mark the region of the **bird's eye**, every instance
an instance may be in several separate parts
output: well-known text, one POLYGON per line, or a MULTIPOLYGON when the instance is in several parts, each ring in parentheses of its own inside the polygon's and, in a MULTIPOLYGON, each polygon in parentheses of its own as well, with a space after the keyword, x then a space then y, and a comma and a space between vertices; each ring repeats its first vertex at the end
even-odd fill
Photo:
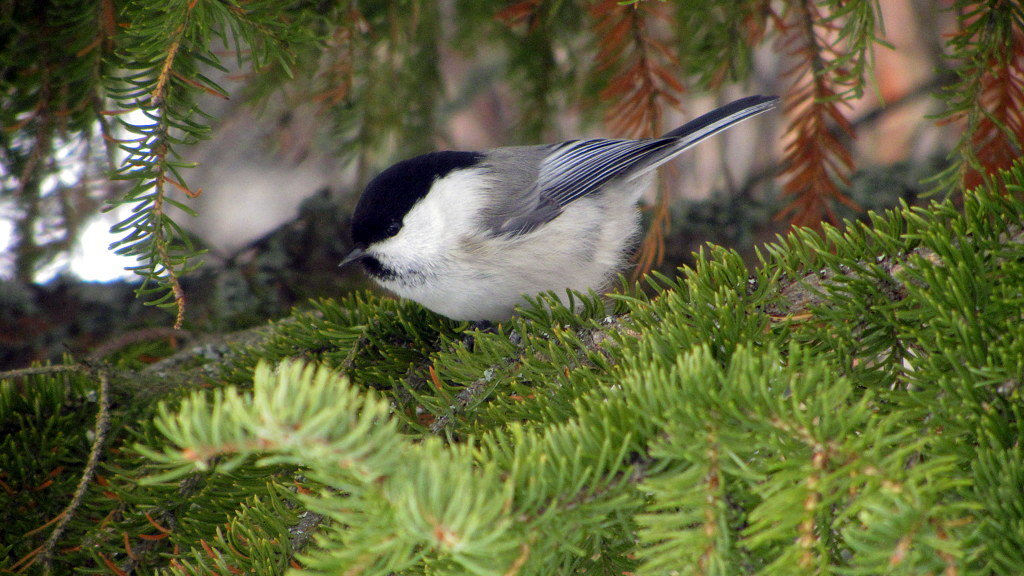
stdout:
POLYGON ((385 229, 385 233, 386 237, 391 237, 396 235, 400 231, 402 227, 402 223, 398 221, 391 221, 385 229))

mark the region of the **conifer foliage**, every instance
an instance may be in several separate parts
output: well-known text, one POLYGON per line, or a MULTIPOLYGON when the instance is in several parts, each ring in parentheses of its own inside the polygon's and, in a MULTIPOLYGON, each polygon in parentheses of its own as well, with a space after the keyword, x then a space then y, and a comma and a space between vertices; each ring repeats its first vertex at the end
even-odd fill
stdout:
POLYGON ((857 207, 841 190, 854 169, 853 154, 844 141, 853 137, 853 129, 843 110, 845 100, 858 98, 863 92, 865 61, 875 41, 874 6, 869 3, 825 3, 796 0, 787 4, 785 11, 774 19, 783 39, 783 44, 794 62, 786 75, 793 78, 793 86, 786 92, 786 106, 791 118, 783 170, 785 195, 792 197, 782 214, 799 226, 813 226, 823 221, 836 224, 832 203, 839 202, 852 207, 857 207))
POLYGON ((579 295, 575 312, 548 297, 492 332, 475 331, 406 303, 359 295, 340 302, 327 301, 270 327, 264 338, 222 362, 200 366, 176 389, 157 391, 159 404, 131 394, 169 376, 161 369, 40 367, 9 376, 0 389, 2 507, 6 534, 0 567, 9 573, 62 572, 202 574, 765 574, 1016 574, 1024 567, 1024 441, 1022 412, 1024 277, 1024 164, 965 197, 962 212, 949 201, 871 216, 871 222, 817 233, 804 228, 766 247, 752 276, 736 252, 712 248, 678 279, 652 277, 653 297, 637 289, 618 295, 613 316, 595 296, 579 295), (104 447, 86 430, 98 403, 113 410, 104 447), (82 475, 93 476, 76 507, 63 508, 53 496, 68 494, 82 475), (103 464, 82 469, 86 454, 99 450, 103 464), (57 520, 64 526, 58 543, 47 539, 57 520))
POLYGON ((968 187, 976 186, 994 170, 1007 167, 1021 154, 1024 143, 1024 8, 1016 2, 957 2, 960 28, 950 41, 954 58, 961 59, 962 65, 956 68, 959 79, 945 94, 949 107, 946 120, 964 123, 965 129, 956 151, 962 160, 950 168, 946 186, 954 186, 960 183, 968 187))
POLYGON ((19 274, 27 278, 62 241, 46 244, 33 227, 44 212, 74 227, 76 191, 107 169, 125 187, 83 197, 133 207, 117 249, 139 257, 145 293, 184 316, 180 279, 200 255, 174 219, 188 209, 187 144, 205 136, 214 120, 202 113, 202 98, 229 96, 212 77, 230 58, 250 76, 246 94, 266 96, 284 84, 324 106, 340 148, 366 165, 395 139, 426 148, 446 101, 436 57, 446 45, 485 43, 505 55, 502 71, 521 94, 522 138, 538 139, 568 100, 598 102, 604 92, 613 136, 657 133, 660 115, 689 91, 749 80, 756 45, 776 40, 791 60, 785 176, 789 219, 818 228, 798 228, 761 249, 753 271, 736 252, 711 246, 675 278, 654 274, 610 297, 571 293, 569 307, 548 294, 490 331, 438 317, 416 304, 362 293, 312 303, 229 348, 205 346, 145 367, 128 355, 25 368, 0 374, 0 574, 349 574, 353 575, 750 574, 1024 574, 1024 165, 1021 161, 1023 9, 1014 1, 955 2, 957 30, 948 40, 957 80, 943 118, 965 127, 945 185, 980 184, 959 198, 894 210, 833 228, 830 211, 854 165, 845 102, 861 97, 879 32, 877 1, 622 2, 529 0, 496 7, 480 2, 346 2, 330 4, 172 0, 165 3, 53 0, 0 5, 0 148, 3 194, 18 203, 19 274), (90 162, 70 181, 55 159, 79 153, 90 162))

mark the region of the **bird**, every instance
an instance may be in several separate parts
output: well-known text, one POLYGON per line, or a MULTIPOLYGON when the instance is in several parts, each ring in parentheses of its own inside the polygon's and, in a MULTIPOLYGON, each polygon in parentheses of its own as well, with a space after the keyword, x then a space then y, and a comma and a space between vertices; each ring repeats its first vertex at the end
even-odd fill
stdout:
POLYGON ((566 302, 568 290, 583 292, 603 290, 623 268, 639 237, 640 223, 638 203, 644 191, 652 185, 656 168, 708 137, 777 106, 778 97, 755 95, 735 100, 658 137, 642 139, 581 139, 546 145, 502 147, 480 151, 436 151, 400 161, 381 172, 367 184, 354 209, 351 222, 352 249, 339 266, 359 261, 367 274, 385 289, 453 320, 499 322, 510 318, 527 297, 551 291, 566 302))

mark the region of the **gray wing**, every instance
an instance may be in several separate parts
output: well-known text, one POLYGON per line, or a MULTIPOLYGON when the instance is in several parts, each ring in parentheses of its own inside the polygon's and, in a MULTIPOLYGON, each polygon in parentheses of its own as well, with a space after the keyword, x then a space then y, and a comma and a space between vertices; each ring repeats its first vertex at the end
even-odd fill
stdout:
POLYGON ((562 207, 580 198, 595 192, 609 181, 639 170, 652 160, 664 156, 665 152, 677 145, 677 138, 666 139, 624 140, 599 139, 568 142, 558 146, 542 163, 538 183, 540 194, 562 207))
MULTIPOLYGON (((676 145, 677 139, 622 140, 600 139, 573 141, 543 148, 545 155, 539 159, 539 168, 535 174, 535 179, 505 204, 499 214, 493 214, 490 222, 495 234, 512 235, 523 234, 557 217, 565 206, 578 199, 597 191, 610 181, 635 171, 656 156, 663 156, 666 150, 676 145)), ((500 171, 507 174, 508 168, 500 171)))
POLYGON ((490 223, 496 234, 514 235, 525 233, 557 217, 565 206, 578 199, 594 193, 616 178, 632 179, 647 173, 701 141, 744 120, 773 108, 780 99, 768 96, 752 96, 734 101, 699 117, 659 138, 639 140, 598 139, 571 141, 548 147, 508 149, 514 151, 529 151, 528 158, 519 157, 515 152, 506 153, 502 174, 512 171, 525 177, 536 177, 532 184, 523 181, 498 213, 493 214, 490 223), (537 168, 524 174, 520 167, 524 163, 537 168))

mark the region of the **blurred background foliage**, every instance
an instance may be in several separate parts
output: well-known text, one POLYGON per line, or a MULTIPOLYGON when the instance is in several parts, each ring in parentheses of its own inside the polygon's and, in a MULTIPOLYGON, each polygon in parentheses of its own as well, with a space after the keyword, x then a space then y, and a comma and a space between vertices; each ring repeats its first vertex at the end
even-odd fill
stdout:
POLYGON ((754 246, 794 224, 813 227, 935 192, 956 195, 1019 156, 1024 130, 1024 9, 1017 2, 938 0, 747 0, 721 3, 704 0, 359 1, 317 2, 174 0, 159 3, 121 0, 4 0, 0 2, 0 238, 0 364, 14 365, 111 344, 116 335, 143 326, 156 335, 169 326, 221 332, 258 323, 310 298, 365 286, 361 277, 345 278, 335 265, 348 248, 347 216, 363 183, 394 160, 439 148, 476 148, 589 136, 640 137, 656 135, 741 94, 768 93, 783 95, 785 109, 724 135, 664 170, 662 182, 646 201, 647 236, 637 252, 637 269, 671 272, 707 240, 728 245, 750 255, 754 246), (79 280, 97 250, 95 238, 82 240, 86 229, 113 226, 114 235, 98 242, 123 255, 141 283, 118 281, 97 289, 79 280), (168 308, 172 316, 139 307, 139 301, 168 308))

